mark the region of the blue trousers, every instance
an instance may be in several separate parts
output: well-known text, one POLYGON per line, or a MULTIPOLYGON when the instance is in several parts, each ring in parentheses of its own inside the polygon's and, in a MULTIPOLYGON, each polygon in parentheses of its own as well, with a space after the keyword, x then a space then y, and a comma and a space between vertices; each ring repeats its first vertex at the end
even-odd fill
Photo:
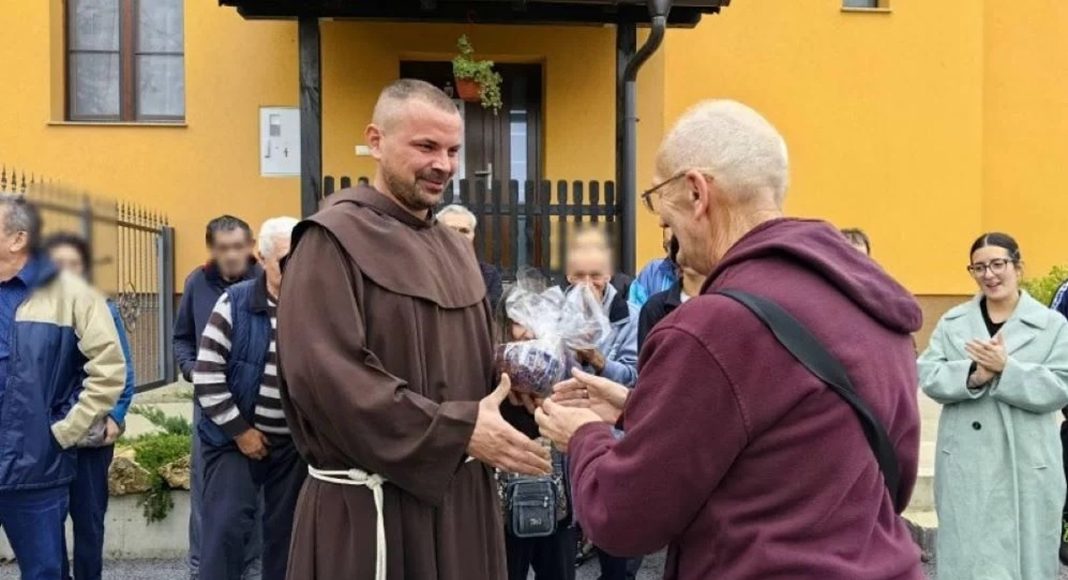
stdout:
POLYGON ((271 436, 268 456, 261 460, 252 460, 241 453, 235 446, 219 447, 204 444, 205 475, 203 501, 204 518, 201 530, 201 553, 199 573, 206 580, 240 580, 246 560, 245 549, 257 529, 262 533, 262 580, 285 580, 293 521, 297 500, 307 472, 307 466, 300 457, 291 439, 271 436), (256 512, 259 505, 263 505, 262 516, 256 512))
POLYGON ((18 564, 22 580, 61 580, 66 556, 64 549, 64 523, 67 516, 69 490, 66 485, 36 490, 0 492, 0 526, 6 534, 18 564))
MULTIPOLYGON (((199 571, 201 556, 201 536, 205 465, 204 446, 197 432, 197 427, 202 419, 202 411, 199 405, 194 404, 193 423, 194 428, 191 453, 190 506, 188 566, 191 580, 197 580, 201 577, 199 571)), ((257 528, 245 549, 245 568, 242 580, 261 580, 261 567, 260 554, 262 550, 262 540, 260 530, 257 528)), ((263 512, 262 500, 259 507, 259 513, 263 512)), ((211 580, 210 577, 204 576, 205 580, 211 580)))
MULTIPOLYGON (((73 558, 73 579, 78 580, 100 580, 102 576, 105 514, 108 506, 108 471, 114 452, 114 447, 110 445, 105 447, 78 449, 77 475, 69 489, 69 510, 73 528, 74 543, 73 558)), ((63 579, 71 578, 67 558, 63 558, 63 579)), ((67 553, 64 535, 64 555, 67 553)))

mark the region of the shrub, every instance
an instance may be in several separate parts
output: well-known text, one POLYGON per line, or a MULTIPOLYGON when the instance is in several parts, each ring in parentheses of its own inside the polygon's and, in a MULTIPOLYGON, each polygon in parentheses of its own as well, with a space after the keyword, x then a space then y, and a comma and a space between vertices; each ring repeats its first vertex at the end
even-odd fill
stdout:
POLYGON ((1037 300, 1044 304, 1049 305, 1052 301, 1056 292, 1059 288, 1068 278, 1068 267, 1060 266, 1055 266, 1049 273, 1041 277, 1025 279, 1021 284, 1023 288, 1037 300))
POLYGON ((142 506, 144 516, 149 523, 164 520, 174 505, 170 487, 160 473, 160 468, 189 454, 191 447, 191 439, 189 435, 159 433, 140 437, 132 443, 138 464, 151 473, 150 488, 138 501, 138 505, 142 506))
POLYGON ((183 417, 166 415, 162 410, 154 407, 139 406, 135 406, 131 408, 130 412, 145 417, 148 421, 168 434, 183 435, 191 436, 193 431, 191 422, 183 417))
POLYGON ((138 505, 142 507, 144 516, 148 523, 160 521, 167 517, 174 505, 170 487, 160 473, 162 467, 190 454, 193 432, 191 423, 183 417, 166 415, 162 410, 152 407, 136 406, 131 409, 131 413, 143 416, 154 425, 160 428, 162 432, 147 434, 131 439, 122 438, 120 444, 134 448, 137 463, 150 473, 150 488, 138 501, 138 505))

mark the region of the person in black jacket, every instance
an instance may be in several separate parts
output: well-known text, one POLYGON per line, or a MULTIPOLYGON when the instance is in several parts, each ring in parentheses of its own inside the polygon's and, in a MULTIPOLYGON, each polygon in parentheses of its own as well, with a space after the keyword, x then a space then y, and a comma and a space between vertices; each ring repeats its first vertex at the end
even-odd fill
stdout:
MULTIPOLYGON (((218 299, 229 286, 256 277, 262 270, 253 257, 254 240, 251 229, 245 221, 231 215, 223 215, 212 220, 207 224, 205 241, 211 257, 208 263, 193 270, 186 279, 173 331, 174 352, 180 372, 186 381, 192 382, 192 373, 197 357, 197 351, 201 336, 218 299)), ((199 437, 194 437, 191 458, 191 508, 189 530, 189 552, 188 563, 191 579, 199 578, 201 503, 203 487, 203 467, 199 437)), ((258 567, 258 545, 258 541, 252 541, 248 549, 250 572, 258 567)), ((201 420, 203 410, 194 400, 194 430, 201 420)))
MULTIPOLYGON (((551 536, 535 538, 519 538, 512 534, 508 522, 508 508, 504 505, 506 552, 507 558, 508 580, 527 580, 529 571, 533 570, 536 580, 572 580, 576 578, 575 563, 578 547, 578 531, 573 522, 566 468, 558 472, 554 463, 554 476, 563 479, 566 498, 562 498, 567 506, 567 512, 557 523, 556 531, 551 536)), ((537 338, 532 331, 511 319, 507 312, 507 296, 516 290, 514 285, 502 298, 496 313, 497 329, 496 343, 529 341, 537 338)), ((506 403, 501 408, 502 416, 519 431, 532 439, 539 439, 538 428, 533 416, 523 405, 506 403)), ((507 474, 498 473, 499 492, 504 502, 504 484, 507 474)))
POLYGON ((692 269, 678 263, 678 241, 672 236, 669 245, 669 260, 675 264, 679 272, 679 281, 667 290, 655 294, 649 298, 643 306, 639 315, 638 336, 638 345, 639 353, 646 338, 656 324, 682 304, 694 296, 698 296, 705 280, 704 276, 692 269))

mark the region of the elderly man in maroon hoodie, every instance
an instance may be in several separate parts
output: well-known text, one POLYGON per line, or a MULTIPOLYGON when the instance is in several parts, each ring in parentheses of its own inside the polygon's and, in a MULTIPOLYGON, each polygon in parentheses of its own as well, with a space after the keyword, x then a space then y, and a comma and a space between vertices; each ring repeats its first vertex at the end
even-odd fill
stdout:
POLYGON ((619 556, 637 556, 670 545, 665 578, 685 580, 795 579, 844 580, 922 580, 919 553, 886 488, 880 469, 853 408, 794 359, 749 309, 715 292, 729 288, 772 299, 804 324, 846 368, 857 391, 887 430, 900 464, 903 506, 915 482, 918 452, 917 374, 910 334, 920 328, 921 310, 908 292, 825 222, 783 218, 782 207, 788 180, 787 148, 778 132, 756 112, 736 102, 714 101, 700 104, 682 118, 663 142, 657 160, 658 186, 642 195, 646 203, 677 236, 685 261, 709 276, 702 292, 664 319, 650 334, 641 352, 638 383, 632 394, 609 381, 577 372, 535 413, 544 434, 569 451, 576 507, 582 527, 595 544, 619 556), (621 409, 623 434, 613 428, 621 409))

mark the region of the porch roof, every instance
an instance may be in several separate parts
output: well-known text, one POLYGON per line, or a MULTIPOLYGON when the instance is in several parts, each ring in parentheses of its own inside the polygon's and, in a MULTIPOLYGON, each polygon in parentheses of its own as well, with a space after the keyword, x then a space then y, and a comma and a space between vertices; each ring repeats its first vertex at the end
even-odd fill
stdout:
MULTIPOLYGON (((303 16, 381 21, 535 25, 567 24, 576 25, 601 25, 628 22, 645 26, 652 22, 646 0, 376 0, 219 0, 220 5, 236 7, 239 14, 247 19, 288 19, 303 16)), ((667 22, 668 27, 692 27, 697 25, 704 14, 713 14, 728 6, 731 0, 673 0, 667 22)))

